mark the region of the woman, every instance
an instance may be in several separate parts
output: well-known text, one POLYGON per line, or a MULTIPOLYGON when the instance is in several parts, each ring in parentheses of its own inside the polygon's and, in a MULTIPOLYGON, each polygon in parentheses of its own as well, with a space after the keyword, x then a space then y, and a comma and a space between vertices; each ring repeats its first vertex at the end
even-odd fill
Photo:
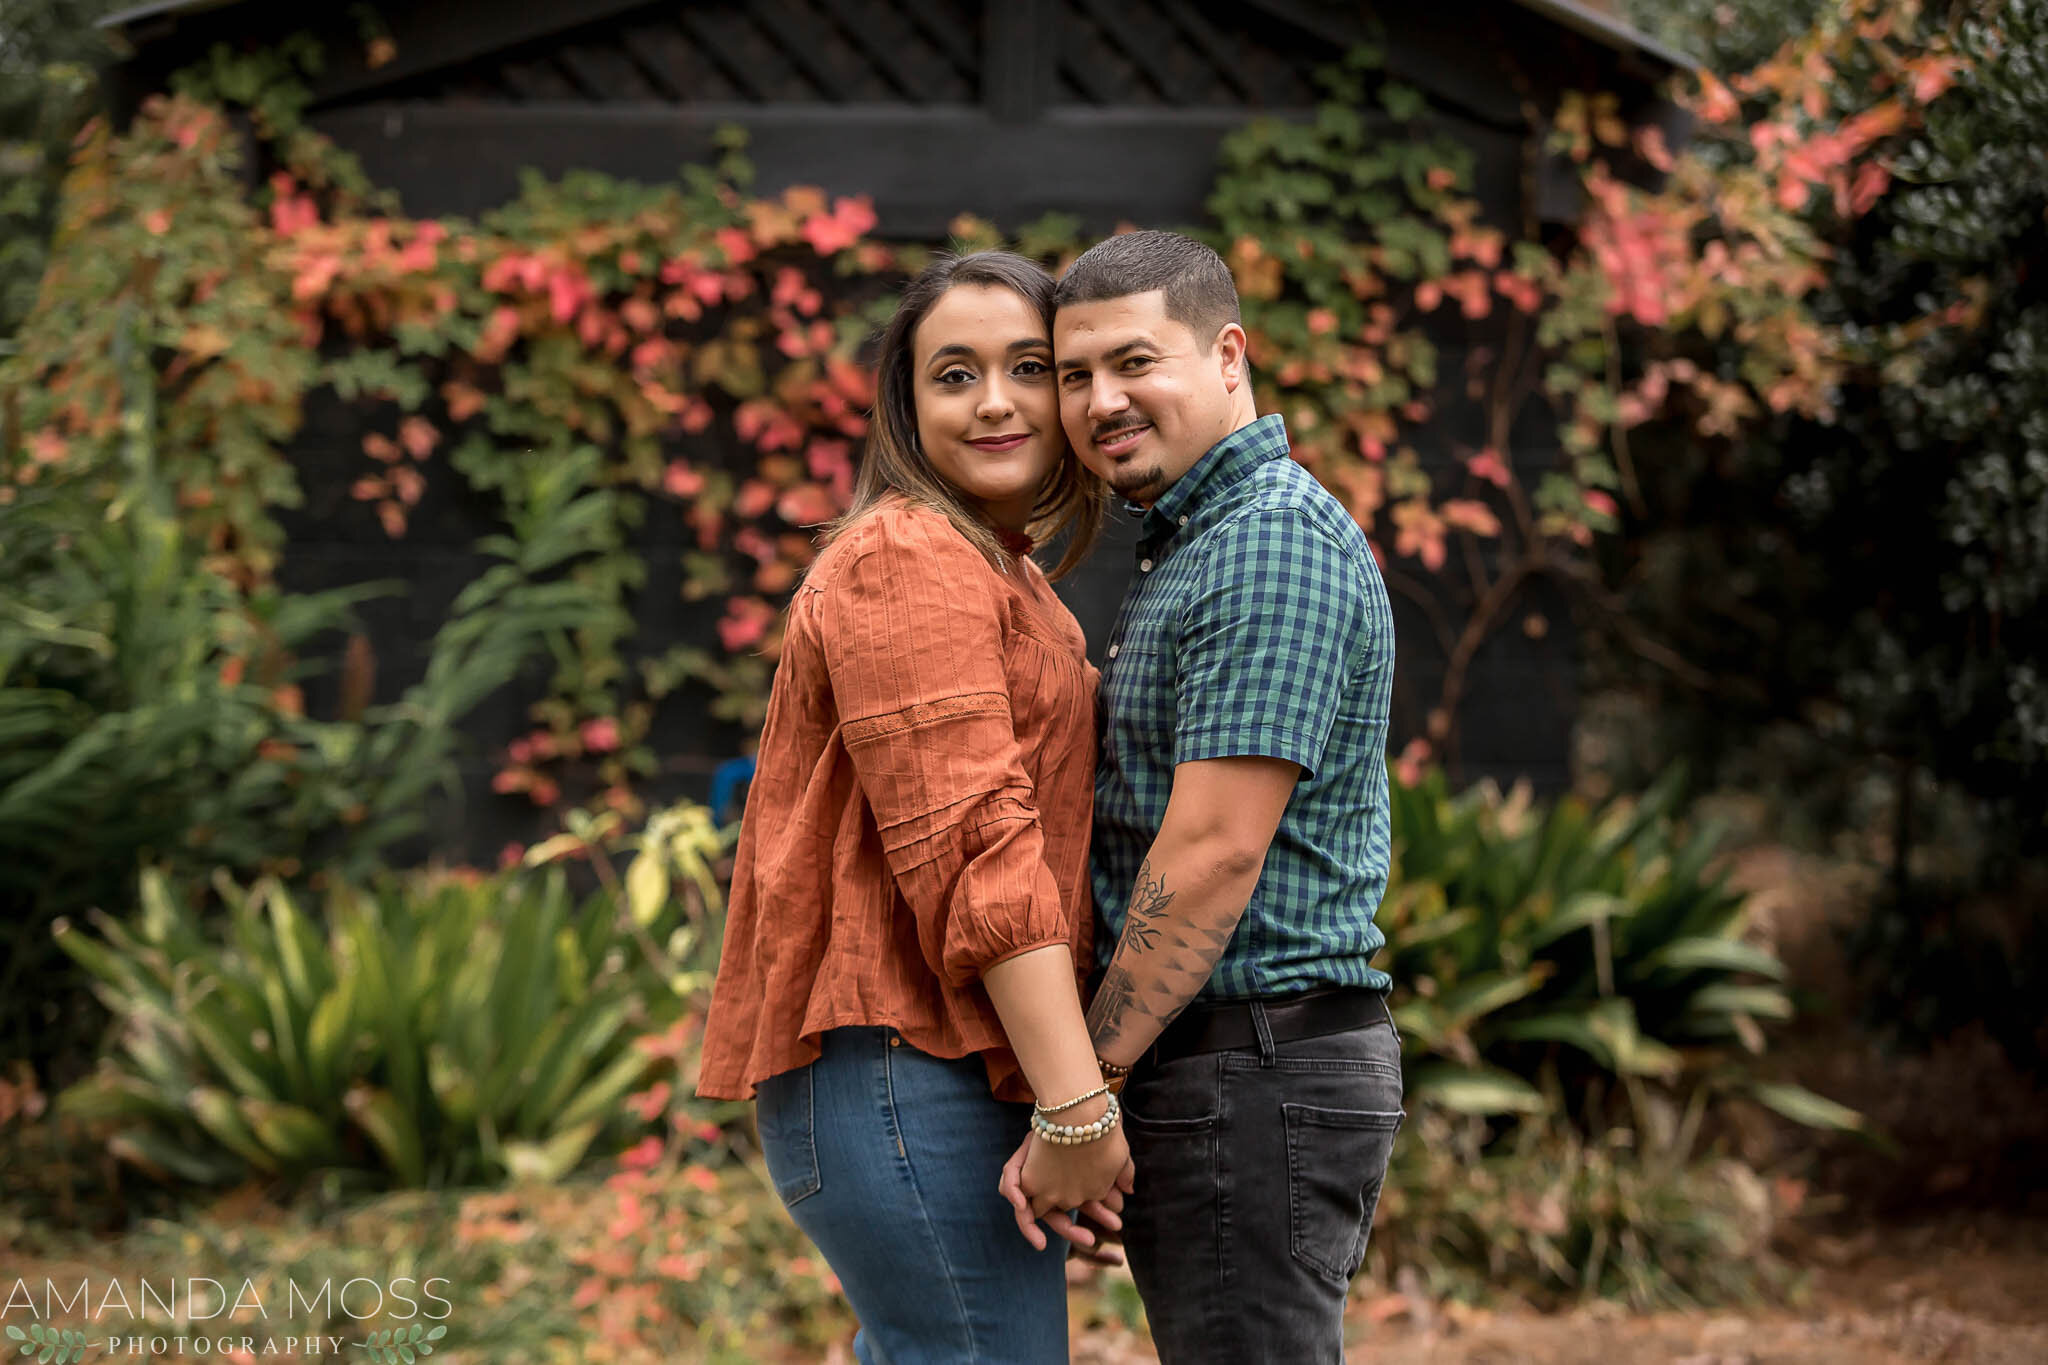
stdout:
POLYGON ((1093 774, 1095 670, 1086 663, 1082 633, 1028 553, 1055 532, 1072 533, 1057 573, 1077 565, 1099 529, 1105 493, 1069 451, 1060 425, 1050 343, 1052 281, 1038 265, 1003 252, 938 259, 911 284, 882 340, 876 412, 853 503, 793 598, 740 841, 721 965, 707 1025, 700 1094, 757 1100, 762 1145, 780 1197, 835 1270, 863 1326, 854 1349, 862 1362, 1066 1361, 1064 1246, 1030 1247, 996 1188, 1004 1159, 1034 1130, 1027 1181, 1066 1208, 1087 1205, 1111 1227, 1130 1179, 1127 1148, 1083 1019, 1077 971, 1088 959, 1091 914, 1086 871, 1093 774))

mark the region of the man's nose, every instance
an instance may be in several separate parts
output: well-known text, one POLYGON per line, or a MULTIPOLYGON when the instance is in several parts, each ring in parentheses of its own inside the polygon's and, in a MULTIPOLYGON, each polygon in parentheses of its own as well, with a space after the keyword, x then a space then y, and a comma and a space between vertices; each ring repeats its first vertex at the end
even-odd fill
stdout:
POLYGON ((1089 394, 1088 415, 1091 421, 1100 421, 1118 415, 1128 407, 1128 401, 1120 386, 1108 377, 1098 377, 1091 382, 1089 394))

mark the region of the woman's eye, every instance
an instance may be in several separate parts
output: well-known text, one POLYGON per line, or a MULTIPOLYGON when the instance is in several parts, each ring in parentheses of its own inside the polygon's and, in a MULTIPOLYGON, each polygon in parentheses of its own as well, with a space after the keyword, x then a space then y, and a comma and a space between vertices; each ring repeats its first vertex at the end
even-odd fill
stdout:
POLYGON ((1035 377, 1044 375, 1050 372, 1050 367, 1040 360, 1036 359, 1026 359, 1019 362, 1012 372, 1020 376, 1035 377))
POLYGON ((945 385, 953 385, 966 382, 972 382, 974 376, 971 372, 961 367, 954 367, 940 373, 936 378, 936 382, 945 385))

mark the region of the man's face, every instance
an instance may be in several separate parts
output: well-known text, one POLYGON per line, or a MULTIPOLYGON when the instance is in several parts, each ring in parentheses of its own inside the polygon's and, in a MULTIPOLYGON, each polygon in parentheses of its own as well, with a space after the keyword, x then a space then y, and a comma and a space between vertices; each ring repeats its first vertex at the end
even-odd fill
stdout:
POLYGON ((1236 323, 1226 325, 1216 338, 1201 338, 1166 314, 1164 291, 1155 291, 1060 307, 1054 323, 1054 342, 1062 423, 1078 458, 1127 500, 1150 505, 1233 428, 1233 395, 1244 376, 1244 335, 1236 323))

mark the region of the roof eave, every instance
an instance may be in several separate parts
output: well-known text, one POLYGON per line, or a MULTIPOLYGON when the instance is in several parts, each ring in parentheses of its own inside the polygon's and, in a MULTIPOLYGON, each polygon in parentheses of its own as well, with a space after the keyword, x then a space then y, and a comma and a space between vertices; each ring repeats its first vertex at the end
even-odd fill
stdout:
POLYGON ((1521 6, 1581 35, 1618 51, 1640 53, 1674 70, 1693 70, 1701 64, 1698 59, 1640 31, 1605 13, 1573 0, 1515 0, 1521 6))

